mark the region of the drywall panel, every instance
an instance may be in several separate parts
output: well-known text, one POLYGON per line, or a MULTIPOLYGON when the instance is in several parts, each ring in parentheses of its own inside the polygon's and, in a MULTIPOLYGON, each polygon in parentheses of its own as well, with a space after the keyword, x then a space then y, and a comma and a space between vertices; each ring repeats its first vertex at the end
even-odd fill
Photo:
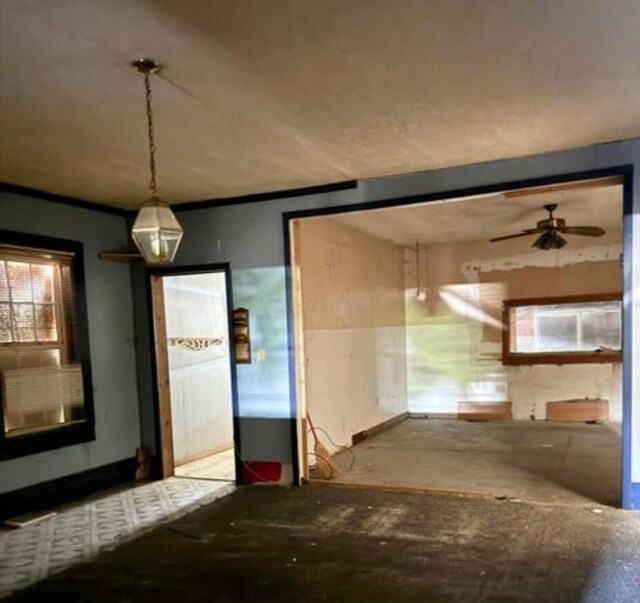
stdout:
MULTIPOLYGON (((328 434, 319 433, 320 439, 331 453, 338 446, 350 445, 353 434, 370 428, 407 411, 406 380, 406 360, 405 335, 403 327, 382 327, 378 328, 315 330, 305 331, 305 370, 307 407, 315 426, 324 429, 328 434)), ((313 444, 309 433, 309 445, 312 450, 313 444)))
MULTIPOLYGON (((300 221, 298 245, 305 357, 305 396, 308 410, 316 426, 325 430, 327 434, 320 433, 320 437, 330 451, 338 445, 350 445, 352 435, 407 411, 403 250, 390 242, 375 238, 339 224, 330 218, 300 221)), ((311 439, 308 446, 313 449, 311 439)))
POLYGON ((128 244, 128 232, 125 218, 95 211, 68 206, 6 192, 0 192, 0 228, 28 233, 81 241, 84 245, 85 274, 96 427, 96 441, 0 462, 0 492, 5 492, 75 473, 134 456, 136 449, 140 444, 140 429, 136 374, 131 284, 128 264, 100 261, 97 256, 102 251, 126 249, 128 244))

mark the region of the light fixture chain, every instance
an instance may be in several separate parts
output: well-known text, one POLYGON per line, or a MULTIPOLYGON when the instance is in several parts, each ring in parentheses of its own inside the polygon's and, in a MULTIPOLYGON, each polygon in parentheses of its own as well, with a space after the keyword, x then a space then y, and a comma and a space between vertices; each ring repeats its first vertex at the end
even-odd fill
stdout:
POLYGON ((156 174, 155 153, 156 149, 155 144, 153 119, 152 102, 152 94, 149 73, 145 73, 146 103, 146 110, 148 122, 149 159, 150 171, 151 176, 149 184, 149 188, 152 196, 157 197, 156 174))

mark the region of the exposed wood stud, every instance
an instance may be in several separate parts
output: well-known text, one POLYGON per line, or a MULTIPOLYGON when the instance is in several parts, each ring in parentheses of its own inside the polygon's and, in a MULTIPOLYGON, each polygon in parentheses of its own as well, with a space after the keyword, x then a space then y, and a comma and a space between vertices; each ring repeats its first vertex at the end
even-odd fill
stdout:
POLYGON ((160 421, 162 427, 161 432, 162 464, 162 477, 165 478, 174 475, 174 465, 173 442, 171 423, 171 403, 169 377, 169 370, 165 310, 162 277, 153 275, 151 279, 153 315, 155 348, 158 379, 158 390, 160 421))
POLYGON ((567 191, 572 191, 581 189, 600 188, 615 185, 620 185, 624 182, 620 176, 611 177, 592 180, 579 181, 546 186, 519 189, 505 192, 504 195, 506 199, 528 196, 567 191))

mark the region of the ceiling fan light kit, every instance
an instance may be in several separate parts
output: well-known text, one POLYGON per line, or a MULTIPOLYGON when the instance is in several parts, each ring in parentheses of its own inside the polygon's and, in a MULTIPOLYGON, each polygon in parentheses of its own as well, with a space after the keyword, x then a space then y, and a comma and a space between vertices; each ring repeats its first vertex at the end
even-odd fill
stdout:
POLYGON ((561 249, 567 245, 567 241, 561 234, 568 234, 581 236, 600 237, 606 233, 603 228, 592 226, 567 226, 565 220, 561 218, 555 218, 552 213, 558 208, 557 204, 549 204, 544 206, 544 209, 549 212, 548 218, 537 222, 536 228, 523 230, 519 233, 495 238, 491 239, 490 242, 497 242, 526 236, 539 235, 533 244, 532 247, 542 250, 561 249))

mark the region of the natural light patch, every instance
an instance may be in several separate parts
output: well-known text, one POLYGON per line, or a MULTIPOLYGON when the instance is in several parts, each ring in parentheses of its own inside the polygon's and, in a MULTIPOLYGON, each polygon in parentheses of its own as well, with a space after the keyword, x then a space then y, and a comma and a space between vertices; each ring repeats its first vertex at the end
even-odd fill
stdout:
POLYGON ((482 309, 480 302, 481 298, 480 285, 448 285, 440 288, 439 295, 452 312, 468 319, 499 329, 503 328, 502 322, 490 315, 482 309))

